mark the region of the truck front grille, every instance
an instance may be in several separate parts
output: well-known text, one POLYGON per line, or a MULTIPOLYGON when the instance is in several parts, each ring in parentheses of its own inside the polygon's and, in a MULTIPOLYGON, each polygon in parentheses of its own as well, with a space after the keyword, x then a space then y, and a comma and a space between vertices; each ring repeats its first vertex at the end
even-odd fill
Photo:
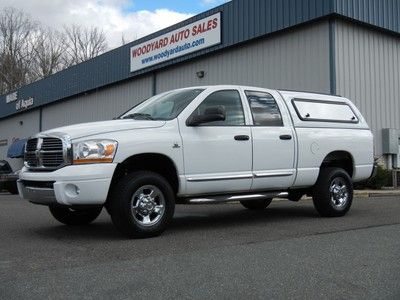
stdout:
POLYGON ((66 164, 66 149, 64 149, 63 142, 60 138, 50 137, 45 137, 41 138, 33 138, 28 140, 26 145, 25 154, 25 164, 29 169, 34 170, 52 170, 60 168, 66 164))

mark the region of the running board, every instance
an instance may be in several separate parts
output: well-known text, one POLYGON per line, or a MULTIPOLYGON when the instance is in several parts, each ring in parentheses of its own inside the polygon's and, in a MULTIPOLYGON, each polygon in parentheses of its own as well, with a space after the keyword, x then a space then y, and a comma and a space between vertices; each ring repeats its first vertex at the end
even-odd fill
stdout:
POLYGON ((248 201, 260 199, 280 197, 283 198, 287 198, 289 193, 285 192, 265 192, 263 193, 250 194, 232 195, 228 195, 210 196, 202 198, 198 198, 188 199, 186 203, 195 204, 218 203, 237 201, 248 201))

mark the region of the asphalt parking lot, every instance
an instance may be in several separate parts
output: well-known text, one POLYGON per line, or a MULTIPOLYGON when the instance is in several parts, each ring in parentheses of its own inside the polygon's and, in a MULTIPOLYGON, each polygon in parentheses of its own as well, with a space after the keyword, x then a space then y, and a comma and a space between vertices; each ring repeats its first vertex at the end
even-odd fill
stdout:
POLYGON ((236 204, 178 206, 173 223, 161 237, 143 240, 129 240, 120 235, 114 228, 106 211, 90 226, 69 228, 59 224, 52 218, 45 207, 31 205, 15 196, 0 193, 0 299, 92 299, 159 298, 198 299, 213 298, 254 299, 278 298, 311 299, 321 298, 344 299, 400 299, 400 197, 385 197, 356 199, 349 214, 345 218, 330 219, 320 218, 313 209, 311 201, 306 200, 296 203, 275 200, 267 210, 260 212, 249 211, 236 204))

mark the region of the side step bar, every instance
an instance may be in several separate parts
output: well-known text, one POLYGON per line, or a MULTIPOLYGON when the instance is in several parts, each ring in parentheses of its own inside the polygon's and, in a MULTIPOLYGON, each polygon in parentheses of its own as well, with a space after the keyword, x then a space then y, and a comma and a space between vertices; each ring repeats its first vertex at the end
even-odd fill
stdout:
POLYGON ((219 203, 227 202, 240 201, 248 201, 260 199, 280 197, 283 198, 287 198, 289 193, 285 192, 264 192, 262 193, 251 194, 231 195, 221 195, 198 198, 187 199, 186 203, 193 204, 219 203))

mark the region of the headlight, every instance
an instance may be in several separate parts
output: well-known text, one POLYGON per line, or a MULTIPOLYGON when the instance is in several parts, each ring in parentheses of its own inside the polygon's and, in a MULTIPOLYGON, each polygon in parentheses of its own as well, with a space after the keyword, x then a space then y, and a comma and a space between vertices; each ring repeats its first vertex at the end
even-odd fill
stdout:
POLYGON ((118 143, 112 140, 88 140, 90 141, 79 142, 73 144, 73 164, 82 164, 105 163, 109 163, 113 162, 117 147, 118 143))

